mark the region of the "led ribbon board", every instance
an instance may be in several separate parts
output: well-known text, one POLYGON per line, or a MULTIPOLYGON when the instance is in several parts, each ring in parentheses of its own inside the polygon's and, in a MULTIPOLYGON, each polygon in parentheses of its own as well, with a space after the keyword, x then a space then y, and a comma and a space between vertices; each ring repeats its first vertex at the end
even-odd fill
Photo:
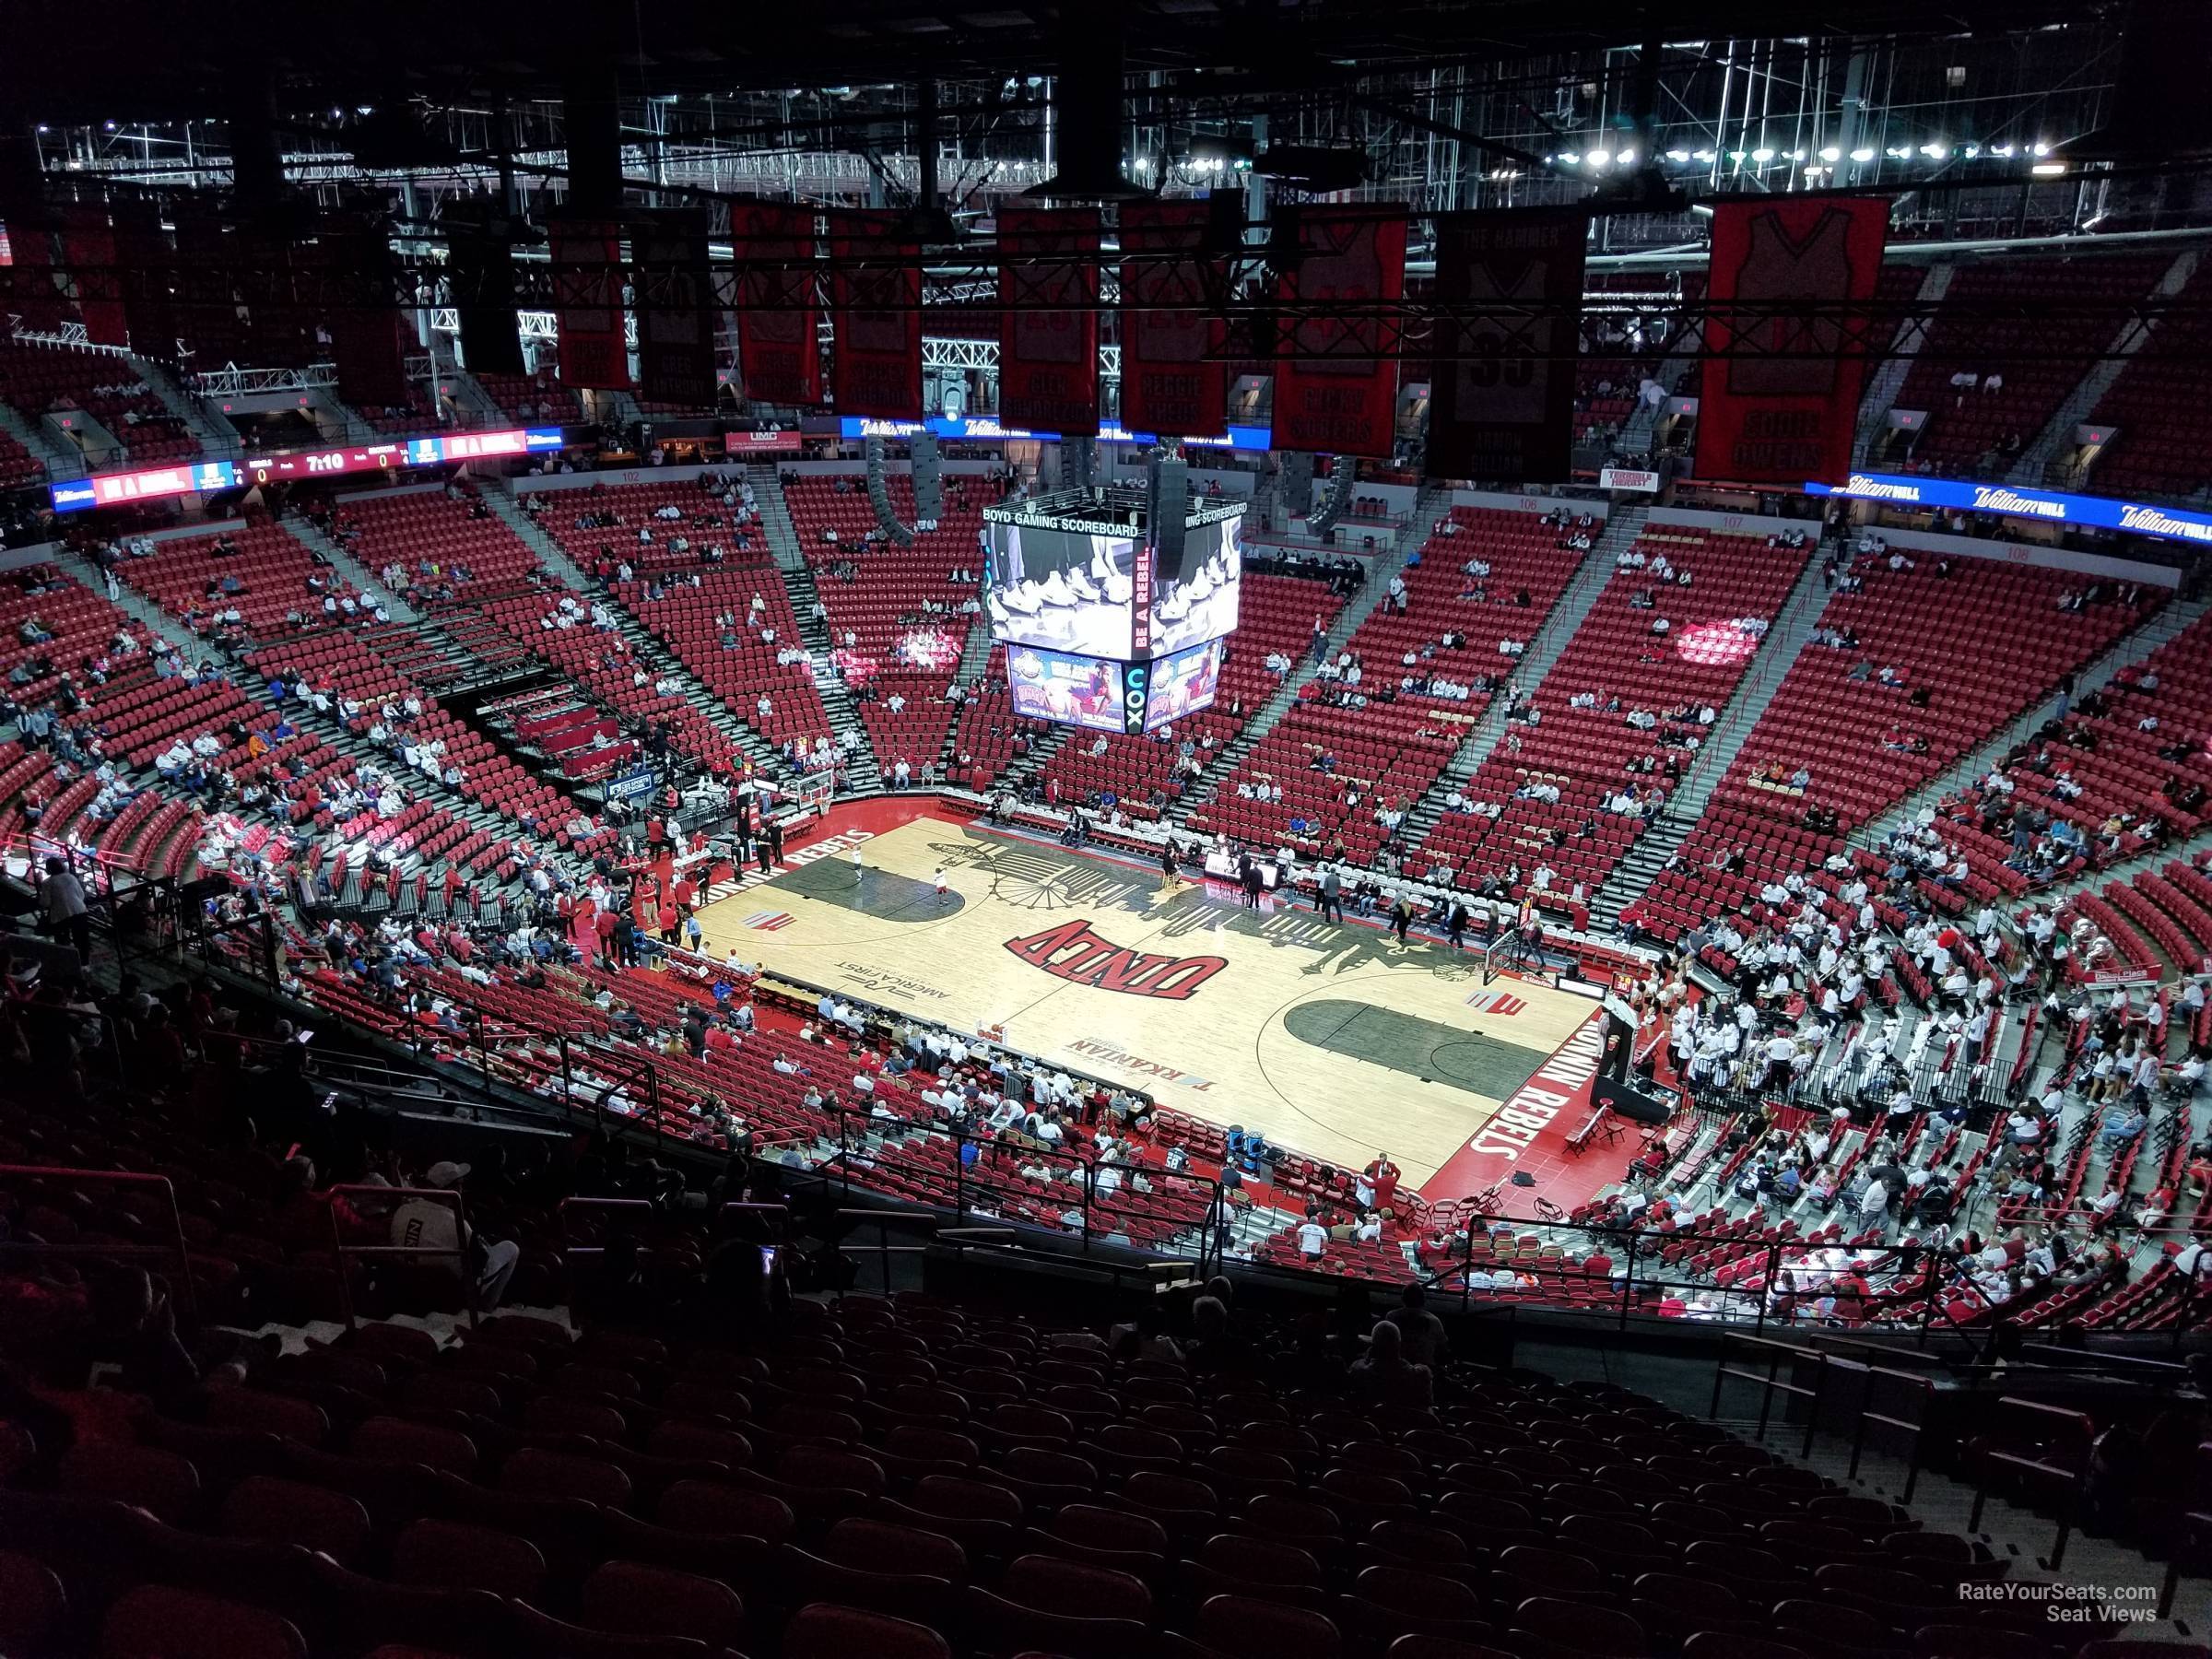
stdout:
POLYGON ((183 463, 163 467, 106 474, 49 486, 53 510, 60 513, 189 494, 206 494, 247 485, 373 471, 385 471, 559 451, 564 442, 560 428, 450 433, 364 445, 256 454, 240 463, 227 460, 183 463))

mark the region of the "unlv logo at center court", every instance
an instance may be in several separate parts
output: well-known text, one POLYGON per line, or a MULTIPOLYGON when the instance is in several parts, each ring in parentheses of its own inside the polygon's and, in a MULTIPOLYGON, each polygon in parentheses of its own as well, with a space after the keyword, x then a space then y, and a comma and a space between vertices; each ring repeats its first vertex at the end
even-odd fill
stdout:
POLYGON ((1005 947, 1033 966, 1071 982, 1124 994, 1185 1001, 1206 982, 1228 965, 1226 959, 1210 956, 1184 958, 1140 953, 1103 939, 1085 918, 1038 934, 1005 941, 1005 947))

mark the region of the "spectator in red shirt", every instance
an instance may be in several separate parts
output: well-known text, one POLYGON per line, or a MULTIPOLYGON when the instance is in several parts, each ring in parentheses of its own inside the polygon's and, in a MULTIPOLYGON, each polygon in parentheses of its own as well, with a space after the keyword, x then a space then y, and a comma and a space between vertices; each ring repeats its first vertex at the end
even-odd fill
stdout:
MULTIPOLYGON (((1388 1159, 1387 1152, 1379 1151, 1375 1159, 1363 1171, 1363 1179, 1371 1191, 1371 1207, 1385 1213, 1392 1211, 1401 1175, 1400 1170, 1388 1159)), ((1362 1195, 1362 1206, 1369 1206, 1370 1201, 1362 1195)))
POLYGON ((278 1241, 295 1249, 328 1250, 332 1242, 332 1224, 335 1218, 340 1237, 351 1242, 380 1237, 382 1230, 360 1215, 342 1194, 315 1191, 317 1172, 311 1159, 294 1156, 283 1164, 271 1210, 269 1233, 278 1241))

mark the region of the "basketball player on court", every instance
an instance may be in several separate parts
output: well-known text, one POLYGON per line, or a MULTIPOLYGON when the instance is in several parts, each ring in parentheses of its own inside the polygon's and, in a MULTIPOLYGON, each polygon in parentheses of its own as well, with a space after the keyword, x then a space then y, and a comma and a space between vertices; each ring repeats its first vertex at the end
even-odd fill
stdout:
POLYGON ((1159 892, 1163 899, 1179 890, 1181 886, 1178 861, 1171 839, 1163 843, 1160 854, 1161 881, 1159 892))

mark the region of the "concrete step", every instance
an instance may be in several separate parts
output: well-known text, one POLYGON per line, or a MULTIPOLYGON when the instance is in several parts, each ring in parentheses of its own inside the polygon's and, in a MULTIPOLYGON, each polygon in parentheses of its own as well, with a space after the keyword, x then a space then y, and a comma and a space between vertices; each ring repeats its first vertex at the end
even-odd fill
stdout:
POLYGON ((192 394, 164 366, 134 355, 128 360, 157 399, 192 432, 205 453, 231 455, 242 453, 242 440, 237 429, 221 411, 192 394))
POLYGON ((1927 309, 1940 304, 1947 293, 1957 268, 1947 261, 1929 265, 1915 297, 1916 313, 1900 324, 1888 354, 1869 377, 1858 413, 1853 451, 1854 465, 1863 463, 1879 442, 1887 429, 1887 418, 1910 373, 1914 359, 1928 333, 1927 309))
MULTIPOLYGON (((618 629, 642 664, 656 675, 671 675, 686 688, 686 700, 700 710, 739 753, 747 756, 771 776, 782 777, 790 771, 781 754, 691 675, 687 665, 627 607, 608 594, 606 601, 617 620, 618 629)), ((591 594, 601 591, 562 549, 557 541, 532 521, 510 490, 487 488, 483 494, 492 512, 536 554, 544 565, 579 594, 591 594)))
MULTIPOLYGON (((1864 844, 1874 845, 1924 809, 1984 774, 2002 757, 2056 712, 2055 693, 2047 692, 1975 748, 1851 838, 1864 844)), ((2121 670, 2143 662, 2212 608, 2212 598, 2171 601, 2077 675, 2077 696, 2107 685, 2121 670)))
MULTIPOLYGON (((2130 359, 2152 335, 2158 324, 2148 318, 2129 320, 2121 328, 2104 355, 2092 363, 2037 436, 2025 448, 2006 477, 2011 485, 2041 486, 2054 458, 2075 453, 2074 434, 2124 371, 2130 359)), ((2194 247, 2182 250, 2151 289, 2151 300, 2169 300, 2181 291, 2196 269, 2203 253, 2194 247)))
POLYGON ((1333 658, 1382 602, 1392 578, 1403 571, 1412 553, 1424 547, 1435 524, 1450 511, 1450 490, 1425 485, 1390 552, 1371 561, 1366 585, 1340 612, 1324 637, 1322 653, 1303 654, 1273 696, 1251 715, 1233 741, 1218 749, 1205 769, 1191 782, 1167 816, 1173 821, 1183 822, 1192 811, 1210 799, 1220 783, 1273 729, 1297 700, 1299 691, 1312 679, 1320 663, 1333 658))
POLYGON ((74 443, 65 443, 48 430, 42 421, 28 419, 8 404, 0 403, 0 429, 41 463, 50 479, 67 479, 83 476, 87 469, 83 453, 74 443))
POLYGON ((352 554, 306 519, 288 513, 279 524, 290 535, 327 560, 332 568, 360 591, 382 600, 391 619, 403 625, 413 626, 421 619, 417 610, 352 554))
MULTIPOLYGON (((1525 689, 1534 689, 1558 661, 1576 631, 1587 618, 1614 571, 1616 559, 1641 535, 1650 509, 1644 506, 1627 506, 1617 509, 1517 660, 1511 677, 1525 689)), ((1475 774, 1506 735, 1508 699, 1501 690, 1491 701, 1439 777, 1408 811, 1408 846, 1418 847, 1441 817, 1442 801, 1475 774)))

